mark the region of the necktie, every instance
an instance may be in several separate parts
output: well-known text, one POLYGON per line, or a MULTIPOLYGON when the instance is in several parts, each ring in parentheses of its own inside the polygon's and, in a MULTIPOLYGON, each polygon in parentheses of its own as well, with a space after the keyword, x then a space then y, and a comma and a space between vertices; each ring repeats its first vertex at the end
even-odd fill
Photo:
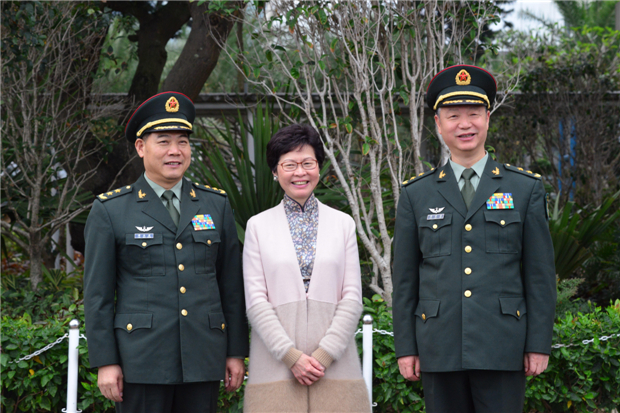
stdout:
POLYGON ((474 170, 470 168, 466 168, 462 173, 461 177, 462 176, 465 181, 465 183, 461 191, 462 196, 468 210, 475 194, 475 190, 470 180, 475 174, 474 170))
POLYGON ((175 195, 174 194, 171 190, 166 190, 161 197, 167 200, 166 208, 168 211, 170 215, 176 226, 178 226, 180 214, 174 206, 172 201, 175 195))

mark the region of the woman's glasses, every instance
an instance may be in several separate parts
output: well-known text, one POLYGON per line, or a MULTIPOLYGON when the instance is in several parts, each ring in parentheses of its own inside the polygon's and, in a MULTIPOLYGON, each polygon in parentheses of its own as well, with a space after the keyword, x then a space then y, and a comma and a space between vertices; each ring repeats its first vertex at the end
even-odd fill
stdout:
POLYGON ((285 161, 279 164, 285 172, 292 172, 298 169, 298 165, 301 165, 304 170, 311 170, 315 169, 318 165, 318 160, 309 159, 301 162, 285 161))

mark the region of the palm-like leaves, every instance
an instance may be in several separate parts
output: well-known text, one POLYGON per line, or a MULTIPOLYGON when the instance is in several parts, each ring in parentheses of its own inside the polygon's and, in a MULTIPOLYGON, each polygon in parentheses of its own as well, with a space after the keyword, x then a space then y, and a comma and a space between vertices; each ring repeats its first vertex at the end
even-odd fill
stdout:
POLYGON ((556 200, 549 224, 555 252, 555 260, 556 272, 561 280, 571 277, 574 273, 591 255, 590 247, 604 235, 606 231, 620 216, 620 210, 607 214, 609 209, 620 194, 618 191, 617 193, 607 198, 600 207, 592 211, 581 210, 573 213, 574 203, 569 201, 563 208, 559 210, 559 196, 556 200))
POLYGON ((244 122, 239 114, 239 120, 241 136, 241 147, 239 147, 234 133, 229 122, 225 120, 225 129, 218 130, 214 133, 206 129, 198 133, 206 133, 206 138, 199 146, 195 147, 194 160, 190 168, 190 172, 197 180, 201 180, 226 191, 234 212, 240 241, 244 242, 246 225, 249 218, 276 205, 283 196, 280 185, 273 180, 273 176, 266 160, 266 146, 273 135, 279 128, 279 121, 272 118, 268 107, 264 112, 259 104, 253 125, 244 122), (254 151, 254 162, 250 160, 248 144, 249 135, 253 135, 254 151), (230 151, 230 157, 224 157, 224 150, 230 151), (201 159, 209 161, 202 163, 201 159))

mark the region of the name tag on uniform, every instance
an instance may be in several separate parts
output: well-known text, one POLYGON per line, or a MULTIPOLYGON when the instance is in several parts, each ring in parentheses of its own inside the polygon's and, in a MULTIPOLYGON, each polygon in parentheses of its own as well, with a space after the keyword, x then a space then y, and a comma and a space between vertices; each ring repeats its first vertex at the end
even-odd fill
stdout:
POLYGON ((206 230, 215 229, 215 226, 211 217, 208 213, 203 215, 197 215, 192 219, 192 223, 194 230, 198 231, 199 230, 206 230))
POLYGON ((444 219, 445 214, 431 214, 427 215, 427 220, 440 220, 444 219))
POLYGON ((134 239, 152 239, 154 238, 154 234, 152 233, 135 233, 134 235, 134 239))
POLYGON ((514 209, 514 204, 512 196, 512 193, 495 193, 486 201, 487 209, 514 209))

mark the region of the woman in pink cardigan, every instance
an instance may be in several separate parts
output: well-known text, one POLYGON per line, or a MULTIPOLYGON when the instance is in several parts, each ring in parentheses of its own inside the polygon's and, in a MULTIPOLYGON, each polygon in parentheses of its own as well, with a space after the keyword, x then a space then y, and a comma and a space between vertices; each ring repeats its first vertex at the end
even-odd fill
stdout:
POLYGON ((354 221, 351 217, 319 202, 312 193, 319 180, 319 173, 324 157, 323 145, 316 130, 306 125, 292 125, 277 131, 267 146, 267 161, 285 194, 283 201, 277 206, 253 217, 247 223, 243 260, 247 314, 252 327, 252 333, 248 382, 245 391, 244 412, 371 412, 369 400, 363 379, 354 336, 362 310, 360 269, 354 221))

